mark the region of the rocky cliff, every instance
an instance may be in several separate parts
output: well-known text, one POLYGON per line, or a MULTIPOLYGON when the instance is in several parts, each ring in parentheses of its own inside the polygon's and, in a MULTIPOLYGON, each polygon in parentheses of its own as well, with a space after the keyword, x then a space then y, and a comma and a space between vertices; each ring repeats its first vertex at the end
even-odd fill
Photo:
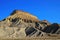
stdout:
POLYGON ((10 16, 5 19, 4 18, 1 22, 0 20, 0 37, 12 38, 16 38, 27 37, 46 37, 46 36, 50 37, 51 36, 56 37, 60 36, 59 33, 60 35, 60 25, 56 23, 51 24, 51 23, 46 20, 41 20, 43 21, 39 20, 38 19, 37 17, 30 14, 29 13, 18 10, 14 10, 11 14, 10 16))

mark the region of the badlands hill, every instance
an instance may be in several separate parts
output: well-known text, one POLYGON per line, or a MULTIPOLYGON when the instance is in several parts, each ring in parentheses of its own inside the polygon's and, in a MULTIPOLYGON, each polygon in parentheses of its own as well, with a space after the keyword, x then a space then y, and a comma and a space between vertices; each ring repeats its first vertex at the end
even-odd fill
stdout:
POLYGON ((18 10, 14 10, 11 14, 10 16, 5 19, 4 18, 1 22, 0 20, 0 37, 12 38, 16 38, 27 37, 47 37, 45 36, 50 37, 56 37, 60 36, 59 33, 60 35, 60 25, 56 23, 51 24, 51 23, 46 20, 41 20, 43 21, 39 20, 38 19, 37 17, 30 14, 29 13, 18 10))

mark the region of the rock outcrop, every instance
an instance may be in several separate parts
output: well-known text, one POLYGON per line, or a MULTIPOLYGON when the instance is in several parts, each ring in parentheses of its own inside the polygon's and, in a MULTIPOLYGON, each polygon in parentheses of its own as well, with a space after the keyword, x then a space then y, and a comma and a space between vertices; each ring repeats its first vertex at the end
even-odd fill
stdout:
POLYGON ((39 21, 37 17, 30 14, 29 13, 18 10, 14 10, 10 16, 5 19, 4 18, 1 22, 0 20, 0 37, 12 38, 16 38, 27 37, 40 37, 53 36, 59 36, 60 32, 60 25, 56 23, 54 23, 52 24, 45 20, 41 21, 40 19, 39 21))

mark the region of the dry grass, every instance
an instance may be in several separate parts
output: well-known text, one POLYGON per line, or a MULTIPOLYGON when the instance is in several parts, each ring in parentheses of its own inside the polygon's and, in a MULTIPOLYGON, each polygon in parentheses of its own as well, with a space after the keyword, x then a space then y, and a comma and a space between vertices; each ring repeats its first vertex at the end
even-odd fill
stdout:
POLYGON ((35 38, 0 38, 0 40, 60 40, 60 38, 56 37, 39 37, 41 38, 37 37, 35 38))

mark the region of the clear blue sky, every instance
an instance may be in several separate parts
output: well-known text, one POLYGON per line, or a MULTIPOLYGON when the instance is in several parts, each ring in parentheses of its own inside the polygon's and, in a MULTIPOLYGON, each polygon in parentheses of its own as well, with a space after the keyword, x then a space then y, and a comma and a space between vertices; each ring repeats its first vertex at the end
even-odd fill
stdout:
POLYGON ((38 17, 38 19, 43 20, 45 19, 52 23, 56 22, 59 23, 60 23, 60 0, 0 0, 0 20, 1 20, 9 16, 14 9, 17 9, 25 11, 30 13, 38 17))

